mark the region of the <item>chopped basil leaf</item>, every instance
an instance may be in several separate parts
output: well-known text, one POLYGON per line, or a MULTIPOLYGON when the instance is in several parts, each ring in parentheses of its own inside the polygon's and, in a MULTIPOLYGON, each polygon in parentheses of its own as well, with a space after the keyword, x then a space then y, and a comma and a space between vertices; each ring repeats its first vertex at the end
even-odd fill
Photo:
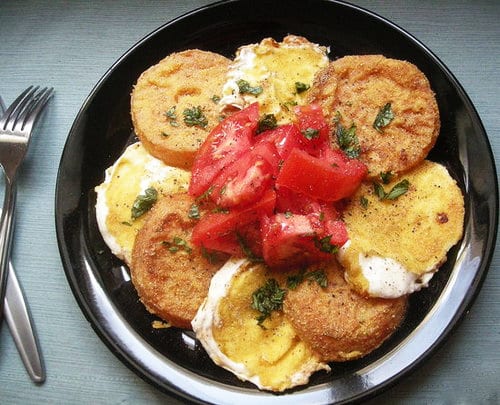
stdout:
POLYGON ((196 204, 192 204, 189 209, 188 214, 188 218, 193 219, 200 219, 201 215, 200 216, 199 206, 196 204))
POLYGON ((264 89, 260 86, 258 86, 252 87, 248 81, 241 79, 237 81, 237 83, 240 94, 251 94, 256 96, 262 93, 264 89))
POLYGON ((208 124, 208 120, 203 113, 201 107, 197 106, 199 107, 188 108, 183 111, 184 119, 184 123, 189 126, 197 126, 201 128, 205 128, 208 124))
POLYGON ((315 244, 318 249, 323 252, 333 254, 337 253, 338 249, 338 246, 331 244, 331 239, 332 235, 328 235, 320 239, 315 238, 315 244))
POLYGON ((326 275, 324 271, 320 270, 316 270, 308 273, 306 273, 305 278, 311 280, 316 281, 319 286, 323 288, 326 288, 328 283, 326 275))
POLYGON ((380 200, 394 200, 407 192, 410 184, 408 180, 405 179, 395 185, 389 192, 386 192, 382 186, 378 183, 374 183, 374 190, 376 194, 380 200))
POLYGON ((299 94, 306 91, 310 88, 310 85, 300 82, 295 82, 295 84, 296 92, 299 94))
POLYGON ((263 327, 263 322, 270 316, 272 311, 277 311, 282 309, 284 299, 286 294, 286 290, 281 288, 275 279, 268 279, 265 285, 254 291, 252 295, 252 302, 251 307, 262 314, 256 318, 259 326, 263 327))
POLYGON ((147 188, 143 194, 137 196, 135 200, 131 209, 131 216, 133 220, 138 218, 151 209, 154 204, 157 200, 158 194, 155 188, 147 188))
POLYGON ((222 255, 219 255, 219 252, 208 250, 204 247, 202 245, 201 250, 202 255, 211 265, 220 261, 222 255))
POLYGON ((288 276, 287 279, 287 288, 291 289, 292 290, 297 288, 299 284, 303 282, 304 278, 305 270, 303 269, 297 274, 288 276))
POLYGON ((388 194, 387 193, 386 199, 391 200, 393 200, 404 194, 408 191, 410 182, 406 179, 405 179, 395 185, 388 194))
POLYGON ((298 103, 295 101, 287 101, 285 102, 280 104, 283 109, 287 111, 290 111, 290 107, 296 106, 298 103))
POLYGON ((259 120, 258 124, 257 133, 259 133, 263 132, 267 130, 275 129, 277 126, 277 120, 274 114, 266 114, 259 120))
POLYGON ((289 218, 293 216, 293 213, 289 211, 287 211, 284 213, 285 217, 285 218, 289 218))
POLYGON ((340 113, 337 112, 336 118, 333 120, 336 124, 336 136, 338 143, 340 147, 346 154, 350 158, 358 158, 361 152, 361 150, 358 139, 356 133, 356 127, 354 123, 348 129, 343 126, 340 122, 340 113))
POLYGON ((288 276, 287 281, 287 287, 292 290, 298 287, 304 280, 315 281, 321 287, 326 289, 328 282, 325 272, 322 270, 317 270, 306 273, 304 269, 295 275, 288 276))
POLYGON ((393 177, 394 176, 392 172, 388 171, 390 172, 382 172, 380 173, 380 177, 383 183, 383 184, 387 184, 390 183, 390 182, 393 177))
POLYGON ((224 207, 218 206, 217 206, 211 211, 214 213, 220 213, 227 214, 231 211, 229 209, 224 207))
POLYGON ((221 97, 217 95, 213 95, 211 98, 211 99, 215 104, 219 103, 219 102, 221 99, 221 97))
POLYGON ((171 126, 177 127, 178 125, 176 113, 176 106, 174 106, 165 112, 165 115, 168 119, 171 126))
POLYGON ((386 103, 379 111, 377 115, 373 124, 373 128, 377 130, 377 131, 381 133, 383 132, 383 128, 390 124, 390 123, 394 118, 395 117, 393 112, 391 108, 391 103, 386 103))
POLYGON ((317 129, 312 128, 308 128, 306 129, 301 131, 301 132, 306 139, 311 140, 319 137, 319 130, 317 129))
POLYGON ((360 202, 361 206, 365 209, 369 206, 368 205, 369 202, 367 198, 363 196, 360 197, 360 202))
POLYGON ((380 184, 375 182, 373 185, 374 185, 374 191, 380 201, 381 200, 385 199, 386 194, 384 188, 380 184))
POLYGON ((172 241, 172 242, 168 241, 164 241, 160 242, 166 247, 167 247, 170 252, 175 253, 181 250, 183 250, 188 253, 192 253, 192 248, 189 246, 185 240, 179 237, 175 236, 172 241))

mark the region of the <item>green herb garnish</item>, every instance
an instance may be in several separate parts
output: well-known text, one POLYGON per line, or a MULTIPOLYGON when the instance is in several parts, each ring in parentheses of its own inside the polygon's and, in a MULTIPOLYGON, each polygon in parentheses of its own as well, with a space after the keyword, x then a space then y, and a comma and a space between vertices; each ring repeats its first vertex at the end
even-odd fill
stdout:
POLYGON ((259 120, 258 124, 257 133, 259 133, 263 132, 267 130, 275 129, 277 126, 277 120, 274 114, 266 114, 259 120))
POLYGON ((310 88, 310 85, 300 82, 295 82, 295 86, 297 94, 299 94, 306 91, 310 88))
POLYGON ((394 176, 392 172, 388 171, 390 172, 382 172, 380 173, 380 177, 384 185, 385 184, 389 184, 393 177, 394 176))
POLYGON ((157 200, 158 194, 155 188, 147 188, 143 194, 137 196, 135 200, 131 209, 131 216, 134 220, 138 218, 151 209, 154 204, 157 200))
POLYGON ((365 210, 368 206, 369 202, 367 198, 363 196, 360 197, 360 203, 361 205, 365 210))
POLYGON ((204 129, 208 125, 208 121, 204 114, 203 114, 202 110, 200 106, 196 107, 188 108, 183 111, 184 119, 184 123, 189 126, 197 126, 204 129))
POLYGON ((379 133, 383 133, 383 128, 390 124, 390 123, 394 118, 395 117, 393 112, 391 108, 391 103, 386 103, 379 111, 377 115, 373 124, 373 128, 377 130, 379 133))
POLYGON ((248 81, 241 79, 236 82, 238 86, 240 94, 249 94, 257 96, 263 92, 263 90, 262 86, 258 86, 252 87, 248 81))
POLYGON ((200 219, 201 215, 200 216, 199 206, 196 204, 192 204, 189 209, 188 214, 188 218, 192 219, 196 219, 196 220, 200 219))
POLYGON ((301 132, 306 139, 311 140, 319 137, 320 134, 318 129, 311 128, 307 128, 307 129, 301 131, 301 132))
POLYGON ((336 126, 335 132, 338 143, 340 147, 346 154, 350 158, 358 158, 361 152, 361 150, 358 139, 356 133, 356 127, 354 123, 348 129, 343 126, 340 121, 341 117, 339 112, 337 112, 334 122, 336 126))
POLYGON ((410 184, 408 180, 405 179, 398 183, 388 192, 384 190, 383 186, 378 183, 374 183, 374 193, 378 196, 379 200, 394 200, 407 192, 410 184))
POLYGON ((211 99, 215 104, 219 103, 219 102, 221 99, 221 97, 217 95, 213 95, 211 98, 211 99))
POLYGON ((338 252, 338 246, 333 244, 331 244, 331 241, 332 235, 328 235, 324 237, 319 239, 317 237, 315 240, 315 246, 321 251, 327 253, 334 254, 338 252))
POLYGON ((295 275, 288 276, 287 281, 287 287, 292 290, 298 287, 304 280, 314 281, 321 287, 326 289, 328 282, 325 272, 322 270, 317 270, 306 273, 304 269, 295 275))
POLYGON ((192 248, 189 246, 185 240, 179 237, 175 236, 172 241, 172 242, 168 241, 164 241, 160 242, 166 247, 167 247, 170 252, 175 253, 181 250, 183 250, 188 253, 192 253, 192 248))
POLYGON ((176 106, 174 106, 169 109, 169 110, 165 112, 165 116, 168 118, 170 125, 176 127, 179 125, 177 121, 176 110, 176 106))
POLYGON ((275 279, 268 279, 265 285, 254 291, 252 295, 252 302, 251 307, 260 312, 261 315, 256 318, 259 326, 263 327, 262 323, 270 316, 272 311, 278 311, 282 309, 284 299, 286 294, 286 290, 281 288, 275 279))

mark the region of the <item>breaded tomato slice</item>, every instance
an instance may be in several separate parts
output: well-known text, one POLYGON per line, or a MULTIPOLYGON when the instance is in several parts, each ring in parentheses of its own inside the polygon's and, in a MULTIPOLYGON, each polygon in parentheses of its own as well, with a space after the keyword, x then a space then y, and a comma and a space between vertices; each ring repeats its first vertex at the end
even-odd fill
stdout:
POLYGON ((207 295, 211 278, 224 262, 213 261, 214 257, 205 255, 191 244, 191 231, 197 219, 191 219, 189 215, 190 210, 193 206, 194 199, 187 194, 173 194, 163 198, 153 207, 144 224, 137 234, 132 254, 132 264, 131 269, 132 281, 142 302, 150 312, 169 322, 173 326, 190 329, 192 320, 201 304, 207 295))
POLYGON ((394 297, 411 293, 425 287, 440 265, 446 261, 448 250, 462 238, 464 219, 464 199, 460 189, 445 167, 440 164, 426 160, 416 168, 400 177, 392 180, 385 184, 381 181, 363 184, 350 200, 343 214, 350 240, 340 249, 339 260, 346 272, 346 278, 352 287, 362 294, 381 297, 394 297))
POLYGON ((146 148, 152 155, 162 160, 168 165, 184 168, 190 168, 194 159, 194 155, 209 133, 220 121, 220 108, 217 102, 221 95, 230 60, 216 53, 194 49, 171 54, 141 74, 132 92, 131 99, 131 114, 135 132, 146 148))
POLYGON ((321 360, 328 362, 333 361, 341 362, 361 358, 377 348, 396 330, 405 317, 407 305, 407 296, 395 299, 365 298, 355 293, 344 280, 342 270, 335 261, 321 266, 316 266, 308 268, 303 276, 305 280, 298 284, 296 288, 289 290, 284 301, 283 309, 286 316, 292 323, 300 338, 308 344, 319 355, 321 360), (327 278, 322 286, 309 275, 324 273, 327 278))
POLYGON ((317 75, 309 96, 309 101, 320 104, 335 128, 334 140, 351 152, 358 150, 360 159, 368 166, 368 177, 376 177, 381 173, 390 172, 397 174, 404 172, 416 166, 423 160, 434 145, 440 129, 440 116, 434 93, 425 75, 414 65, 406 61, 387 58, 381 55, 345 56, 331 63, 317 75), (352 131, 357 139, 353 140, 352 131))

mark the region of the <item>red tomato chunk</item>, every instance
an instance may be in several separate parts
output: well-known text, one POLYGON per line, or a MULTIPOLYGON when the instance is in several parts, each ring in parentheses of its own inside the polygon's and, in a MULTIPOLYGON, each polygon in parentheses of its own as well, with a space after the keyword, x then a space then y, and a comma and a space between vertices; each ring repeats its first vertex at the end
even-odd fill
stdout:
MULTIPOLYGON (((332 150, 331 154, 337 159, 318 158, 310 155, 305 151, 298 149, 294 149, 283 165, 276 181, 276 187, 284 186, 293 191, 304 194, 310 197, 325 201, 337 201, 351 195, 358 187, 366 175, 367 171, 366 166, 359 161, 346 158, 341 160, 332 150)), ((339 151, 338 154, 343 153, 339 151)))
POLYGON ((201 147, 194 161, 189 189, 189 193, 194 196, 199 196, 208 190, 212 182, 224 168, 237 160, 243 153, 249 149, 252 143, 252 137, 257 127, 259 117, 258 108, 258 104, 254 103, 248 107, 230 116, 213 129, 201 147))

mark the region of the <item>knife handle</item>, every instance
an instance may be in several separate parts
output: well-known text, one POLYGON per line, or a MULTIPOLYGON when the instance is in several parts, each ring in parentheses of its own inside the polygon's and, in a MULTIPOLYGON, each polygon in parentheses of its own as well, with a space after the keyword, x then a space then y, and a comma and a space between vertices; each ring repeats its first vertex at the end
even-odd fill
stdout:
POLYGON ((9 263, 9 268, 4 305, 4 316, 21 358, 30 377, 35 383, 43 383, 46 377, 44 364, 40 353, 39 344, 23 292, 11 263, 9 263))

